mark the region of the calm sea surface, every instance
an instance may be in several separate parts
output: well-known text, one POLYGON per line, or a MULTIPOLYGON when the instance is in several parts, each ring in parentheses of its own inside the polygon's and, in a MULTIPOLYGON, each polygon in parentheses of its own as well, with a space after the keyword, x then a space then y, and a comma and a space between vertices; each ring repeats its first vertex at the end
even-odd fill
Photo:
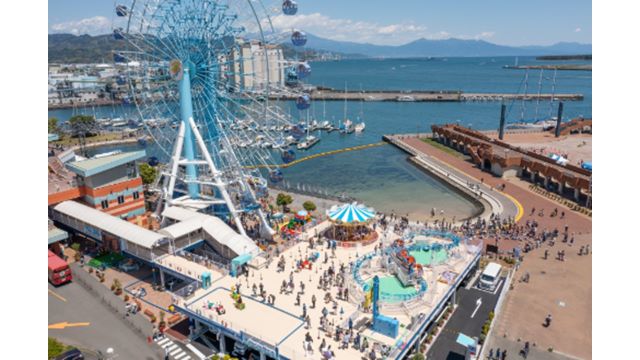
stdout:
MULTIPOLYGON (((444 209, 449 216, 465 217, 473 213, 473 206, 465 199, 406 161, 406 154, 389 145, 324 157, 301 163, 283 171, 287 181, 319 187, 335 193, 345 193, 362 200, 379 210, 409 213, 413 219, 423 219, 431 208, 444 209)), ((408 59, 378 60, 353 60, 312 63, 313 72, 309 82, 342 90, 346 82, 350 90, 366 89, 371 90, 461 90, 467 92, 490 92, 523 93, 525 85, 523 70, 502 69, 503 65, 514 64, 514 57, 488 58, 408 59)), ((348 116, 354 121, 361 113, 367 127, 363 134, 341 135, 336 132, 320 134, 322 141, 306 152, 298 152, 298 157, 320 152, 380 141, 383 134, 427 132, 432 124, 455 122, 478 129, 496 129, 499 120, 500 102, 436 103, 348 102, 348 116)), ((590 117, 592 108, 591 71, 557 71, 555 93, 579 93, 584 95, 584 101, 565 102, 563 119, 580 115, 590 117)), ((61 110, 50 111, 48 115, 64 121, 75 113, 90 113, 100 117, 133 117, 134 111, 131 107, 116 106, 91 109, 61 110)), ((557 104, 531 101, 525 104, 524 119, 534 119, 537 112, 539 118, 557 115, 557 104)), ((335 122, 343 117, 343 101, 314 103, 311 109, 320 120, 325 106, 328 120, 335 122)), ((507 103, 507 121, 519 121, 522 116, 522 102, 507 103)), ((538 93, 540 72, 531 70, 529 74, 527 93, 538 93)), ((541 93, 552 93, 553 71, 543 71, 541 93)), ((519 57, 519 64, 549 64, 554 62, 539 62, 532 58, 519 57)), ((152 145, 147 145, 147 154, 154 155, 161 153, 152 145)), ((127 146, 125 150, 138 146, 127 146)))

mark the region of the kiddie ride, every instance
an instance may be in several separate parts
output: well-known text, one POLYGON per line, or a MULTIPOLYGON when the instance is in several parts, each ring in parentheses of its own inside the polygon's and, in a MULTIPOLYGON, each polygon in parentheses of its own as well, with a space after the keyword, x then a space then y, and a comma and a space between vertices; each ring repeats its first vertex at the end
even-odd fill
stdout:
POLYGON ((217 304, 213 302, 210 301, 204 306, 210 310, 212 310, 216 311, 218 315, 222 315, 226 313, 226 310, 225 310, 223 305, 221 304, 217 304))
POLYGON ((317 252, 313 252, 306 260, 302 261, 297 261, 297 270, 306 269, 312 270, 312 264, 319 259, 321 253, 317 252))
POLYGON ((245 304, 242 300, 242 298, 235 286, 231 286, 231 296, 234 301, 234 306, 239 310, 244 310, 245 306, 245 304))
POLYGON ((300 233, 303 226, 308 222, 312 220, 312 217, 305 211, 300 211, 286 223, 280 227, 280 231, 282 235, 287 236, 294 236, 298 233, 300 233))
POLYGON ((400 281, 405 286, 415 286, 421 282, 423 274, 423 269, 422 265, 418 264, 413 256, 410 255, 402 240, 398 239, 392 245, 389 252, 388 264, 388 268, 400 281))

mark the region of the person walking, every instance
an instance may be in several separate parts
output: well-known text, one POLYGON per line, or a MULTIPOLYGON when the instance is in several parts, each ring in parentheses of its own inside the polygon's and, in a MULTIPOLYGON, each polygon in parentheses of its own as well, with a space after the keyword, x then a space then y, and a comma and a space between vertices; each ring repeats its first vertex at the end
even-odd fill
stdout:
POLYGON ((501 360, 506 360, 507 356, 507 350, 505 349, 502 353, 501 360))
POLYGON ((549 328, 552 320, 552 315, 550 314, 549 313, 545 319, 545 327, 549 328))

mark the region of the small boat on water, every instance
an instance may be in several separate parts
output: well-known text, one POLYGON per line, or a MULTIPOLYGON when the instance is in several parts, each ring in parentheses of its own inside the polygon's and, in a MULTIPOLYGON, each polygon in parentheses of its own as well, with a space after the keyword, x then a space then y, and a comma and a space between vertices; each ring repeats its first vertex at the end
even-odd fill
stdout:
POLYGON ((288 145, 285 139, 279 139, 275 141, 272 146, 273 149, 283 149, 287 147, 288 145))
POLYGON ((317 126, 317 129, 322 130, 330 130, 332 127, 330 122, 325 120, 325 121, 320 122, 317 126))
POLYGON ((361 122, 356 125, 355 125, 354 129, 356 133, 361 133, 365 130, 366 124, 363 122, 361 122))
POLYGON ((340 125, 340 133, 343 134, 350 134, 354 132, 355 130, 355 128, 352 121, 348 119, 344 119, 346 120, 340 125))
POLYGON ((297 145, 297 149, 302 150, 307 150, 320 141, 318 138, 313 135, 307 135, 304 140, 297 145))
POLYGON ((112 123, 111 121, 111 126, 114 127, 123 127, 128 125, 128 121, 124 120, 120 118, 115 118, 117 119, 113 119, 112 123))
POLYGON ((294 136, 290 135, 284 139, 286 146, 293 145, 298 143, 298 141, 294 136))
POLYGON ((108 118, 101 118, 96 120, 99 126, 102 127, 109 127, 112 123, 112 119, 108 118))
POLYGON ((416 101, 414 97, 412 96, 406 95, 402 95, 404 96, 399 96, 397 97, 397 101, 402 102, 412 102, 416 101))

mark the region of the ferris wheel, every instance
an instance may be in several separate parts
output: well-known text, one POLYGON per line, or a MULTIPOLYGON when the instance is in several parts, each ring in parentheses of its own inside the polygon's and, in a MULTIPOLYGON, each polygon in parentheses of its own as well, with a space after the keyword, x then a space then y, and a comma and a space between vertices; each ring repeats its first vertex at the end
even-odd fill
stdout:
MULTIPOLYGON (((301 30, 275 31, 271 19, 277 13, 290 16, 297 14, 297 2, 290 0, 268 3, 258 0, 134 0, 115 4, 113 37, 123 45, 113 54, 113 59, 119 69, 118 84, 128 87, 129 94, 144 128, 168 161, 163 171, 162 194, 163 206, 182 206, 209 210, 234 222, 239 232, 246 235, 242 219, 243 214, 257 215, 264 231, 273 234, 260 200, 268 195, 267 183, 282 181, 282 173, 276 168, 281 159, 285 163, 295 160, 295 152, 288 148, 289 141, 300 133, 290 115, 279 102, 269 100, 280 95, 296 99, 298 109, 308 108, 309 97, 284 84, 285 68, 291 68, 292 64, 284 60, 283 51, 277 44, 288 35, 293 46, 303 46, 307 37, 301 30)), ((293 63, 303 77, 311 73, 308 63, 293 63)))

